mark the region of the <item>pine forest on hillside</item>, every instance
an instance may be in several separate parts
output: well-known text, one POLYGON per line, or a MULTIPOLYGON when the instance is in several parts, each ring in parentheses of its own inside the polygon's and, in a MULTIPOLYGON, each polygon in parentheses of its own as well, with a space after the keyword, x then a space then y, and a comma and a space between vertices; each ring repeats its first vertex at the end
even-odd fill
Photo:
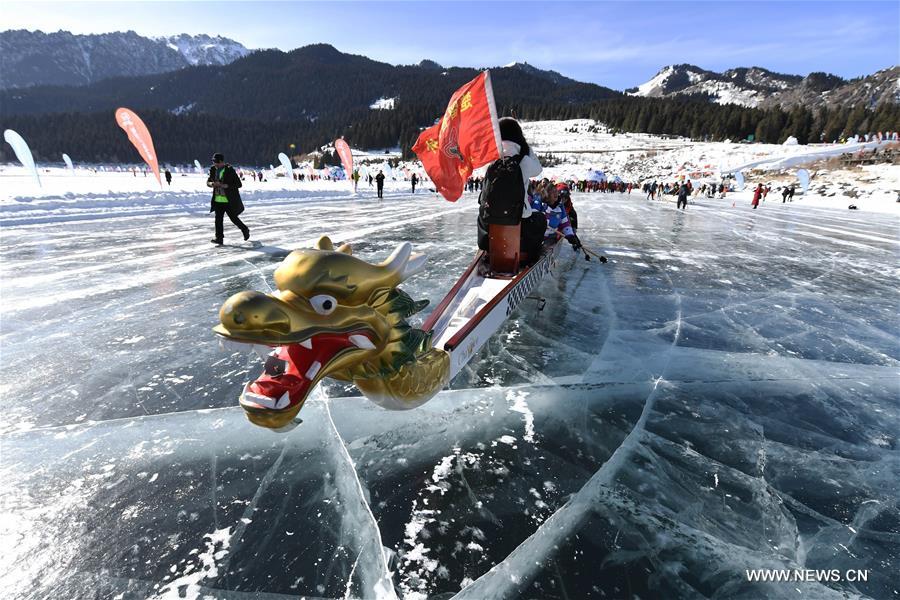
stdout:
MULTIPOLYGON (((812 110, 799 106, 790 109, 761 109, 709 103, 705 97, 650 98, 622 97, 581 104, 554 102, 524 102, 498 106, 500 113, 528 120, 590 118, 618 131, 678 135, 696 139, 737 140, 753 135, 757 142, 781 143, 789 136, 795 136, 801 144, 828 141, 870 131, 896 130, 900 125, 900 104, 882 104, 872 111, 863 107, 812 110)), ((336 116, 309 121, 267 121, 200 113, 176 115, 162 110, 140 110, 141 116, 152 130, 158 155, 166 163, 191 163, 196 157, 204 160, 212 151, 222 151, 235 163, 260 165, 272 163, 278 152, 287 152, 293 143, 297 153, 310 152, 342 135, 353 147, 368 149, 401 147, 404 158, 412 157, 410 149, 422 127, 429 125, 440 110, 428 103, 411 107, 399 101, 394 110, 354 110, 343 119, 336 116)), ((57 161, 59 153, 65 151, 78 162, 134 162, 138 158, 116 125, 111 111, 88 113, 59 113, 5 116, 0 126, 17 130, 25 136, 39 161, 57 161)), ((13 160, 8 148, 3 148, 0 160, 13 160)))

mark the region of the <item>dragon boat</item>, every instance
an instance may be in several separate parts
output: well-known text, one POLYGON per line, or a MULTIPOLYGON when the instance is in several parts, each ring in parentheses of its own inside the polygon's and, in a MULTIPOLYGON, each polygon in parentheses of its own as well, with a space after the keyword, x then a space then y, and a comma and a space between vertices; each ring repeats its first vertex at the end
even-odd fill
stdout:
POLYGON ((227 299, 219 311, 220 324, 213 331, 227 340, 270 347, 261 376, 245 386, 238 401, 252 423, 278 431, 288 431, 298 424, 297 416, 312 389, 325 377, 353 383, 367 398, 386 409, 403 410, 418 407, 438 393, 476 354, 554 265, 561 244, 548 242, 534 261, 519 253, 518 227, 491 226, 491 255, 480 250, 461 277, 426 320, 421 329, 411 327, 407 319, 424 308, 429 301, 415 301, 397 286, 423 268, 426 256, 413 254, 411 244, 404 242, 381 264, 371 264, 353 255, 350 245, 335 247, 329 238, 322 236, 314 248, 294 250, 273 274, 277 290, 271 294, 244 290, 227 299))

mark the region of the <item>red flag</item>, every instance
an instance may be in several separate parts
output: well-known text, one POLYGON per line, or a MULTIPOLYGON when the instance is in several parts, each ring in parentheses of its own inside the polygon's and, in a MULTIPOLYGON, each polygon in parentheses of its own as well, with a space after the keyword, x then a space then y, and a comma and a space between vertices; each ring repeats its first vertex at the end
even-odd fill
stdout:
POLYGON ((500 136, 489 71, 484 71, 474 79, 457 90, 452 96, 445 112, 439 122, 421 133, 412 149, 416 153, 437 190, 449 201, 456 201, 463 193, 465 182, 474 169, 500 158, 500 136))
POLYGON ((334 145, 339 155, 348 180, 352 178, 353 161, 351 149, 344 139, 342 138, 335 141, 334 145))
POLYGON ((132 111, 126 108, 118 108, 115 114, 117 122, 122 129, 127 133, 129 139, 144 160, 153 171, 159 184, 161 185, 160 176, 157 157, 154 148, 152 138, 146 126, 140 118, 132 111))

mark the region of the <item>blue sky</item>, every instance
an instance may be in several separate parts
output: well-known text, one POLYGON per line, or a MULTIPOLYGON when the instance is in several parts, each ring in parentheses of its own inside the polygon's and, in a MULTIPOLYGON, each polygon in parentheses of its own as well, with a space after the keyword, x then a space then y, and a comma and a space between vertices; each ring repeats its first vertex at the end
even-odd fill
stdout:
POLYGON ((513 2, 67 2, 3 2, 3 29, 21 28, 96 33, 129 29, 152 36, 186 32, 228 36, 251 48, 274 47, 287 50, 315 42, 328 42, 341 50, 396 64, 411 64, 428 57, 445 65, 484 67, 522 61, 578 79, 622 90, 650 79, 664 65, 687 62, 716 71, 738 66, 759 66, 794 75, 823 70, 850 78, 900 64, 900 3, 894 0, 870 2, 730 2, 726 1, 682 2, 529 2, 520 0, 513 2))

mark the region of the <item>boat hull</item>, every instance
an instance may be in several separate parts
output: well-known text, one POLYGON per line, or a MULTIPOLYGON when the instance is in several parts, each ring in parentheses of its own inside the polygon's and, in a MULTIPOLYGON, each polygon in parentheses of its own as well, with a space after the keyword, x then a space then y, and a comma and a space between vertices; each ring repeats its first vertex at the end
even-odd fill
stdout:
POLYGON ((490 337, 494 335, 516 308, 552 269, 555 264, 561 245, 557 243, 544 247, 540 259, 514 276, 508 277, 479 275, 478 266, 485 254, 480 252, 459 281, 432 313, 422 328, 433 333, 434 347, 447 351, 450 355, 451 379, 477 354, 490 337))

